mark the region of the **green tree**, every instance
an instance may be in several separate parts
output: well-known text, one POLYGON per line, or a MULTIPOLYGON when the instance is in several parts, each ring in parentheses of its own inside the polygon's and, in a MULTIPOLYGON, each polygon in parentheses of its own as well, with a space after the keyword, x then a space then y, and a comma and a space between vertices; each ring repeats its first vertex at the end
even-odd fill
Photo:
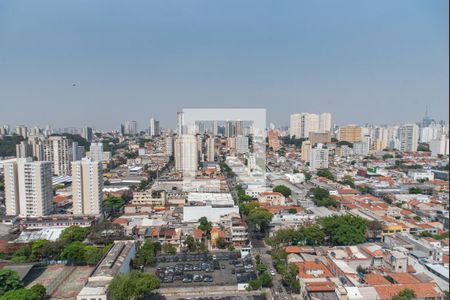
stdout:
POLYGON ((85 246, 82 242, 76 241, 67 245, 64 249, 62 253, 61 258, 70 262, 75 263, 85 263, 85 255, 86 251, 85 246))
POLYGON ((395 296, 394 295, 393 300, 411 300, 416 298, 416 295, 414 291, 410 289, 404 289, 395 296))
POLYGON ((297 209, 293 208, 289 208, 288 211, 289 214, 296 214, 297 213, 297 209))
POLYGON ((255 279, 253 280, 252 280, 248 282, 249 286, 248 285, 248 290, 259 290, 261 288, 262 284, 260 280, 259 279, 255 279))
POLYGON ((39 284, 34 284, 29 290, 33 293, 39 297, 36 299, 44 299, 46 295, 46 289, 43 285, 39 284))
POLYGON ((387 159, 391 159, 395 157, 391 154, 384 154, 382 158, 385 160, 387 159))
POLYGON ((312 174, 311 173, 307 171, 303 171, 304 177, 305 175, 305 180, 308 181, 312 178, 312 174))
POLYGON ((245 194, 239 195, 239 200, 243 202, 248 202, 253 200, 254 199, 250 196, 244 193, 245 194))
POLYGON ((140 248, 137 253, 136 259, 136 263, 140 266, 141 265, 145 266, 153 264, 156 260, 156 254, 157 250, 155 244, 155 242, 149 239, 148 238, 140 248))
POLYGON ((85 246, 84 251, 84 261, 89 265, 96 265, 101 259, 104 253, 102 250, 94 246, 85 246))
POLYGON ((9 291, 17 290, 23 288, 23 284, 20 278, 18 273, 9 269, 5 268, 1 269, 0 270, 0 295, 2 295, 9 291))
POLYGON ((21 289, 9 291, 2 296, 1 295, 0 300, 39 300, 44 299, 45 295, 44 296, 44 297, 41 296, 36 292, 30 289, 21 288, 21 289))
POLYGON ((32 242, 32 246, 31 247, 32 251, 32 255, 34 258, 41 259, 42 259, 48 256, 47 249, 48 248, 47 245, 52 242, 46 240, 37 240, 32 242))
POLYGON ((259 279, 261 283, 262 287, 271 287, 272 285, 272 279, 270 275, 267 271, 264 271, 259 278, 259 279))
POLYGON ((105 200, 104 201, 104 207, 110 210, 115 211, 119 210, 125 203, 125 201, 124 197, 112 196, 107 196, 105 200))
POLYGON ((201 217, 199 220, 199 224, 198 229, 202 230, 204 232, 208 235, 209 235, 212 228, 212 222, 208 221, 209 220, 205 217, 201 217))
POLYGON ((357 217, 350 215, 334 215, 329 217, 319 219, 318 222, 322 227, 325 234, 329 237, 332 244, 335 245, 353 245, 363 243, 365 240, 365 236, 367 225, 367 221, 361 217, 357 217))
POLYGON ((4 181, 2 180, 0 180, 0 191, 4 191, 4 181))
POLYGON ((290 196, 292 192, 291 191, 289 188, 283 185, 278 185, 273 188, 273 192, 278 192, 282 194, 284 195, 282 196, 288 197, 290 196))
POLYGON ((327 178, 331 180, 335 180, 334 176, 329 169, 319 169, 317 172, 317 176, 323 177, 327 178))
POLYGON ((381 233, 383 229, 383 224, 379 221, 375 220, 373 221, 369 221, 367 224, 367 230, 369 234, 372 238, 374 238, 378 237, 381 233))
POLYGON ((417 151, 430 152, 431 152, 429 145, 430 144, 424 143, 420 143, 418 146, 417 151))
POLYGON ((88 238, 92 243, 106 245, 110 244, 117 240, 125 239, 124 230, 122 226, 118 224, 109 221, 105 221, 100 223, 93 226, 89 235, 88 234, 88 238))
POLYGON ((142 299, 149 294, 154 290, 160 288, 160 282, 156 276, 152 274, 148 273, 144 273, 133 271, 126 275, 121 275, 114 277, 109 286, 108 295, 108 299, 115 300, 121 300, 142 299))
POLYGON ((416 187, 412 187, 410 188, 409 189, 409 194, 422 194, 423 192, 420 188, 416 187))
POLYGON ((317 246, 322 244, 325 238, 325 234, 321 228, 317 225, 313 225, 311 226, 305 227, 301 229, 302 234, 304 238, 305 244, 313 246, 317 246))
POLYGON ((217 248, 222 249, 226 249, 228 245, 228 243, 221 237, 219 237, 216 241, 217 248))
POLYGON ((86 239, 86 238, 90 232, 90 228, 86 227, 82 227, 74 225, 63 230, 59 238, 59 239, 64 241, 68 243, 76 241, 80 241, 81 242, 86 239))
POLYGON ((256 201, 251 201, 253 202, 245 203, 246 204, 243 203, 239 205, 240 211, 242 214, 247 216, 253 210, 260 207, 260 203, 256 201))
POLYGON ((318 187, 314 189, 313 190, 313 201, 316 205, 320 207, 323 206, 328 207, 332 206, 336 207, 338 206, 338 202, 330 198, 330 195, 328 190, 318 187))
POLYGON ((350 176, 346 175, 340 183, 344 185, 347 185, 351 187, 351 188, 355 188, 355 183, 354 179, 350 176))
POLYGON ((184 243, 188 248, 188 249, 190 252, 194 252, 197 251, 197 243, 195 239, 190 235, 189 235, 185 238, 184 243))
POLYGON ((260 231, 264 232, 269 226, 273 216, 272 215, 267 209, 261 208, 256 208, 252 210, 249 212, 247 219, 248 224, 250 224, 260 229, 260 231))
POLYGON ((162 250, 164 253, 171 254, 176 254, 177 250, 175 246, 167 242, 162 245, 162 250))

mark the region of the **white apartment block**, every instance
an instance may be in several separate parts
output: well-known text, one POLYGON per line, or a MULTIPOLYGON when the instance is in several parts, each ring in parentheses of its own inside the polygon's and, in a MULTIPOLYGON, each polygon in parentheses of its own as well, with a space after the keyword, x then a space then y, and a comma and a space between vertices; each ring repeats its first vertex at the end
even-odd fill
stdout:
POLYGON ((215 138, 213 137, 209 137, 206 142, 206 150, 207 160, 208 162, 212 162, 215 161, 215 138))
POLYGON ((309 137, 309 132, 319 132, 323 133, 331 131, 331 113, 323 113, 319 115, 315 114, 307 113, 299 113, 297 114, 292 114, 290 117, 290 136, 296 136, 296 138, 305 138, 309 137))
POLYGON ((51 162, 52 166, 52 170, 53 174, 60 176, 65 176, 70 174, 70 163, 72 160, 72 142, 64 136, 51 136, 44 141, 44 160, 51 162))
POLYGON ((167 136, 165 140, 166 144, 165 151, 166 149, 166 155, 171 156, 174 154, 174 140, 172 136, 167 136))
POLYGON ((328 168, 328 158, 329 150, 325 148, 324 149, 322 144, 316 144, 318 145, 314 148, 310 150, 310 166, 313 170, 325 168, 328 168))
POLYGON ((101 165, 99 161, 93 161, 87 158, 85 158, 79 161, 72 162, 72 183, 73 205, 73 215, 97 215, 102 213, 103 209, 103 178, 101 165))
POLYGON ((23 158, 15 159, 4 163, 5 181, 5 193, 6 215, 35 216, 44 216, 50 214, 53 208, 52 203, 53 196, 51 162, 34 161, 30 158, 23 158))
POLYGON ((176 139, 174 148, 175 154, 175 167, 177 171, 188 172, 195 172, 198 168, 198 164, 199 156, 198 158, 197 139, 194 135, 182 135, 176 139))
POLYGON ((432 156, 445 155, 449 155, 449 137, 443 134, 439 139, 434 139, 429 142, 429 146, 432 154, 432 156))
POLYGON ((406 124, 402 126, 401 126, 399 131, 400 137, 400 149, 401 151, 412 152, 417 151, 419 138, 419 129, 418 125, 414 124, 406 124))
POLYGON ((241 154, 248 153, 249 151, 249 141, 248 137, 244 136, 237 136, 235 137, 236 143, 236 153, 241 154))
POLYGON ((92 161, 103 161, 103 143, 99 142, 95 143, 91 143, 90 148, 89 156, 92 161))

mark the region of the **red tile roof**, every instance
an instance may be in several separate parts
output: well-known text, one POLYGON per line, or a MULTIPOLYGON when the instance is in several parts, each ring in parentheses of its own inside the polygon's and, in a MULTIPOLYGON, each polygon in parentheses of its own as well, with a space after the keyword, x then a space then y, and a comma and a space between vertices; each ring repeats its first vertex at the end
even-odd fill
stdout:
POLYGON ((442 292, 439 292, 439 288, 433 283, 417 283, 415 284, 407 284, 385 285, 379 285, 374 287, 378 294, 381 300, 390 300, 401 292, 406 289, 410 289, 414 291, 417 298, 437 298, 442 296, 442 292))

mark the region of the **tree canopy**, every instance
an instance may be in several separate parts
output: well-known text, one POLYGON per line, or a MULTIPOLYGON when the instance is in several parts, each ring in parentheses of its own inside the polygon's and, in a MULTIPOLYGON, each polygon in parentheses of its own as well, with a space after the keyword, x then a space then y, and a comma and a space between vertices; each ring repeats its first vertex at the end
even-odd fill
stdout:
POLYGON ((68 227, 62 231, 61 235, 60 235, 59 239, 64 241, 67 242, 81 241, 85 240, 90 232, 90 228, 86 227, 82 227, 74 225, 69 227, 68 227))
POLYGON ((393 297, 393 300, 412 300, 416 298, 416 295, 414 291, 410 289, 405 289, 403 290, 393 297))
POLYGON ((198 229, 202 230, 204 232, 208 235, 209 235, 212 228, 212 222, 208 221, 209 220, 205 217, 201 217, 199 220, 199 224, 198 229))
POLYGON ((365 236, 367 225, 367 221, 361 217, 357 217, 350 215, 333 215, 333 216, 322 218, 317 221, 323 229, 325 234, 329 237, 331 244, 336 245, 353 245, 365 242, 365 236))
POLYGON ((290 196, 292 192, 290 191, 292 190, 287 187, 283 185, 278 185, 273 188, 273 192, 278 192, 282 194, 283 194, 284 197, 288 197, 290 196))
POLYGON ((137 252, 137 255, 135 261, 136 264, 145 266, 153 264, 156 260, 157 246, 156 246, 154 241, 147 239, 137 252))
POLYGON ((317 174, 317 176, 323 177, 327 178, 331 180, 335 180, 334 176, 329 169, 319 169, 316 174, 317 174))
POLYGON ((313 199, 312 199, 315 204, 316 205, 320 207, 321 206, 329 207, 332 206, 336 207, 338 206, 338 202, 330 198, 330 195, 328 190, 318 187, 312 190, 313 194, 313 199))
POLYGON ((160 288, 160 282, 158 278, 154 275, 149 273, 143 273, 135 271, 131 271, 129 274, 116 276, 111 282, 109 286, 109 290, 108 299, 115 300, 119 300, 142 299, 154 290, 160 288))
POLYGON ((4 294, 9 291, 17 290, 23 288, 23 284, 20 278, 18 273, 9 269, 5 268, 1 269, 0 270, 0 296, 4 294))
POLYGON ((273 216, 267 209, 261 208, 258 207, 250 211, 246 220, 249 225, 252 225, 258 227, 261 231, 265 231, 269 226, 273 216))

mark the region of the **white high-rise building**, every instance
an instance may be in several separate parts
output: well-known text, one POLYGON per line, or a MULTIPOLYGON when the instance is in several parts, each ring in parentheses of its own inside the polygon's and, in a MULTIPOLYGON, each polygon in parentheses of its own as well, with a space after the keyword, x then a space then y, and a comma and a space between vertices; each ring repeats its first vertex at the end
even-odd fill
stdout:
POLYGON ((197 148, 197 155, 198 159, 202 162, 204 161, 203 148, 203 139, 201 135, 200 134, 196 134, 197 148))
POLYGON ((159 136, 160 134, 160 128, 159 124, 161 124, 156 119, 152 118, 150 118, 149 125, 149 132, 150 136, 154 137, 155 136, 159 136))
POLYGON ((25 139, 27 139, 28 135, 28 128, 24 125, 20 125, 16 127, 16 134, 23 137, 25 139))
POLYGON ((21 141, 19 145, 18 143, 16 146, 16 156, 17 158, 21 158, 32 157, 33 155, 33 149, 31 144, 30 144, 26 141, 21 141))
POLYGON ((417 151, 419 138, 419 129, 418 125, 414 124, 404 124, 404 125, 400 127, 399 133, 400 137, 400 150, 403 151, 408 152, 412 152, 417 151))
POLYGON ((213 136, 214 137, 209 137, 206 142, 206 150, 207 158, 206 158, 208 162, 212 162, 215 161, 215 137, 213 136))
POLYGON ((52 202, 53 196, 51 162, 35 161, 30 158, 21 158, 9 161, 4 163, 5 177, 5 193, 6 215, 35 216, 44 216, 50 214, 53 209, 52 202))
POLYGON ((441 135, 444 134, 444 129, 442 125, 437 123, 433 123, 428 126, 429 127, 424 127, 420 129, 420 142, 423 143, 428 143, 432 140, 440 139, 441 135))
POLYGON ((95 143, 91 143, 90 148, 89 156, 92 161, 102 161, 103 159, 103 143, 99 142, 95 143))
POLYGON ((124 125, 123 126, 123 133, 127 135, 136 135, 138 134, 137 121, 125 121, 124 125))
POLYGON ((218 134, 218 123, 215 119, 212 123, 213 129, 212 127, 212 132, 213 136, 217 136, 218 134))
POLYGON ((101 165, 99 161, 93 161, 87 158, 85 158, 79 161, 72 162, 72 182, 73 204, 73 215, 97 215, 102 213, 103 209, 103 178, 101 165))
POLYGON ((177 112, 177 135, 180 136, 186 133, 184 122, 184 113, 182 112, 177 112))
POLYGON ((85 155, 85 149, 83 146, 79 146, 78 143, 78 142, 73 141, 72 144, 72 157, 71 161, 81 160, 85 155))
POLYGON ((73 160, 72 155, 72 141, 63 136, 51 136, 44 141, 44 160, 52 163, 53 174, 60 176, 70 175, 70 162, 73 160))
POLYGON ((236 153, 241 154, 248 153, 249 151, 249 141, 248 137, 244 136, 237 136, 235 137, 236 153))
POLYGON ((30 137, 29 140, 30 145, 31 143, 32 151, 32 157, 39 161, 44 161, 44 145, 43 138, 37 137, 30 137))
POLYGON ((93 129, 90 127, 84 127, 82 130, 82 137, 88 141, 88 142, 92 142, 93 138, 93 129))
POLYGON ((361 156, 365 156, 369 154, 369 145, 367 141, 358 141, 353 144, 353 153, 356 155, 361 156))
POLYGON ((331 113, 321 113, 319 117, 319 132, 323 133, 327 132, 331 132, 332 122, 331 113))
POLYGON ((438 139, 434 139, 429 142, 429 147, 433 156, 444 155, 449 155, 449 141, 448 137, 444 134, 438 139))
POLYGON ((182 135, 176 139, 174 147, 175 155, 175 166, 176 170, 184 172, 194 172, 197 170, 199 157, 198 158, 197 139, 194 135, 182 135))
POLYGON ((166 149, 166 155, 171 156, 174 154, 174 141, 173 136, 169 135, 168 137, 167 135, 165 142, 166 140, 166 146, 165 151, 166 149))
POLYGON ((329 150, 323 147, 323 145, 319 143, 316 147, 310 150, 310 158, 309 163, 310 161, 310 167, 314 170, 319 169, 328 168, 328 158, 329 150))
POLYGON ((323 133, 331 131, 331 113, 322 113, 320 116, 316 114, 306 113, 299 113, 297 114, 292 114, 290 117, 290 136, 296 136, 296 138, 305 138, 309 137, 309 132, 319 132, 323 133))

